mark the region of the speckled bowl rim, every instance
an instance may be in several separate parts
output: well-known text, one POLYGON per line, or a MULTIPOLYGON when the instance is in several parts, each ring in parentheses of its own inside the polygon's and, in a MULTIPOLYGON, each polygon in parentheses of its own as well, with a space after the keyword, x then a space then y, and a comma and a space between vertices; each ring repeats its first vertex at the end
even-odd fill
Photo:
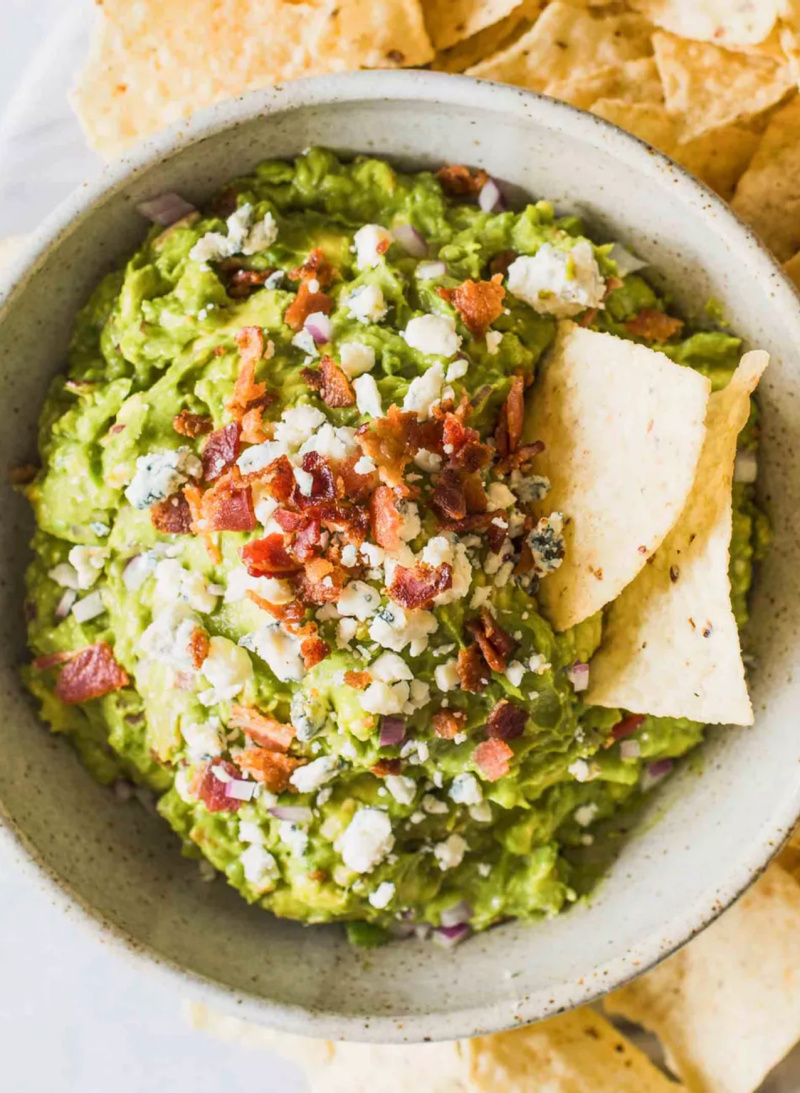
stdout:
MULTIPOLYGON (((673 199, 697 211, 699 203, 714 221, 715 232, 724 234, 733 252, 743 254, 773 284, 775 308, 794 311, 800 331, 800 294, 764 245, 722 199, 658 150, 606 121, 574 107, 527 90, 470 77, 418 70, 360 72, 303 79, 252 92, 210 107, 138 144, 72 193, 28 239, 0 279, 0 304, 72 227, 91 216, 96 203, 110 193, 125 189, 144 169, 193 143, 215 136, 265 115, 309 106, 364 101, 404 101, 435 109, 439 104, 498 112, 522 122, 530 121, 610 153, 651 181, 670 179, 673 199)), ((715 920, 762 873, 800 817, 800 791, 778 806, 760 843, 731 862, 727 883, 702 905, 690 908, 680 930, 667 937, 657 932, 638 948, 586 972, 585 987, 568 982, 553 990, 547 1002, 529 997, 510 1006, 507 1000, 445 1013, 367 1018, 274 1003, 211 981, 158 954, 87 904, 66 878, 56 875, 43 861, 37 849, 0 809, 0 837, 4 851, 27 878, 37 881, 58 910, 69 915, 84 930, 188 998, 278 1030, 301 1035, 368 1042, 419 1042, 461 1038, 515 1028, 590 1002, 634 978, 675 951, 715 920)))

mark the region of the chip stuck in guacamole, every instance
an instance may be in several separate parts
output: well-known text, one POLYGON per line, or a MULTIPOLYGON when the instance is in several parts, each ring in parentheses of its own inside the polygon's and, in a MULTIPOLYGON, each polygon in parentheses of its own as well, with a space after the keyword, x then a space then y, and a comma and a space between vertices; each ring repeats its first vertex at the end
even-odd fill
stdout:
MULTIPOLYGON (((617 244, 596 245, 576 217, 559 217, 546 200, 508 211, 495 180, 460 165, 406 176, 376 158, 345 163, 316 148, 292 162, 265 161, 199 211, 175 194, 156 195, 141 208, 154 223, 141 249, 101 283, 75 322, 67 374, 54 380, 40 421, 41 468, 26 489, 38 523, 26 585, 32 660, 24 675, 54 732, 69 734, 89 770, 103 783, 148 786, 189 856, 205 859, 251 903, 306 923, 344 921, 354 942, 374 945, 389 936, 429 932, 445 948, 502 920, 556 914, 587 892, 597 872, 585 859, 607 837, 605 828, 702 739, 705 725, 677 704, 664 717, 657 679, 640 687, 644 702, 591 704, 594 655, 618 665, 619 603, 631 596, 677 535, 697 490, 714 493, 715 579, 731 621, 726 642, 713 644, 714 678, 744 678, 737 628, 745 622, 753 565, 768 536, 755 501, 757 409, 740 434, 736 469, 700 483, 712 424, 727 414, 721 447, 732 454, 757 375, 740 384, 729 412, 725 392, 743 354, 739 340, 726 331, 689 331, 642 275, 643 264, 617 244)), ((725 721, 708 701, 702 721, 725 721)))

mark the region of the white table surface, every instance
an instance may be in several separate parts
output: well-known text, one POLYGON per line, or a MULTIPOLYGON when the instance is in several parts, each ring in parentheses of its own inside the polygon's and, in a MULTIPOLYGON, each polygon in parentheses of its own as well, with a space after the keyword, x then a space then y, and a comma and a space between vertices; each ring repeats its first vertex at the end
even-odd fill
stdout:
MULTIPOLYGON (((247 1088, 255 1093, 298 1093, 306 1088, 296 1068, 267 1052, 236 1046, 190 1029, 179 992, 154 983, 145 971, 107 949, 69 916, 55 909, 45 891, 13 867, 0 849, 0 1088, 3 1093, 177 1093, 210 1093, 247 1088)), ((69 20, 70 0, 0 0, 0 237, 28 231, 95 165, 94 156, 75 142, 75 125, 65 101, 52 96, 53 79, 62 78, 77 61, 58 48, 49 57, 47 39, 55 30, 62 42, 72 40, 62 21, 69 20), (42 147, 52 150, 47 170, 41 171, 42 147)))

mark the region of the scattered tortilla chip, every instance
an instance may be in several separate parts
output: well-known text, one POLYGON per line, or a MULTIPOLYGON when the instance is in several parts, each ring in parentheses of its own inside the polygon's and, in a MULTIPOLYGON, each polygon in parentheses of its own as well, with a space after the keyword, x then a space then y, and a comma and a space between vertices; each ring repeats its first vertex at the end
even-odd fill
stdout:
POLYGON ((324 0, 320 3, 287 3, 280 0, 195 0, 188 19, 184 0, 104 0, 89 58, 72 100, 92 145, 108 157, 162 127, 214 102, 283 80, 316 73, 360 68, 424 64, 434 55, 424 25, 419 0, 324 0))
POLYGON ((538 596, 556 630, 562 631, 588 617, 619 596, 664 540, 683 508, 692 485, 705 434, 705 417, 711 383, 697 372, 678 365, 644 345, 562 321, 553 352, 534 391, 525 425, 526 441, 541 440, 546 448, 536 460, 536 473, 548 476, 553 486, 537 512, 538 517, 554 511, 566 514, 564 562, 542 580, 538 596))
POLYGON ((334 1043, 277 1033, 243 1020, 215 1013, 200 1004, 188 1005, 191 1026, 238 1044, 274 1051, 304 1067, 311 1093, 452 1093, 527 1093, 534 1088, 551 1093, 681 1093, 683 1087, 668 1080, 637 1048, 600 1015, 589 1009, 580 1009, 525 1029, 469 1040, 430 1044, 378 1045, 347 1042, 334 1043))
POLYGON ((438 53, 430 65, 434 70, 455 73, 461 73, 481 61, 508 47, 530 28, 545 6, 547 0, 522 0, 507 17, 473 35, 438 53))
POLYGON ((562 80, 550 82, 546 94, 584 109, 588 109, 600 99, 610 98, 616 101, 663 103, 663 90, 661 80, 655 61, 651 56, 598 69, 586 75, 574 75, 562 80))
POLYGON ((589 1008, 581 1008, 527 1028, 465 1042, 471 1057, 472 1088, 481 1093, 575 1093, 681 1093, 683 1087, 672 1082, 652 1064, 648 1057, 598 1014, 589 1008))
POLYGON ((732 487, 737 438, 750 413, 750 396, 768 363, 768 353, 757 351, 745 354, 727 387, 709 398, 705 439, 691 495, 671 532, 653 558, 613 604, 607 616, 602 645, 592 660, 587 702, 657 716, 684 717, 704 723, 753 724, 753 714, 745 680, 738 628, 732 611, 728 573, 732 527, 732 487))
POLYGON ((737 183, 747 168, 760 144, 760 135, 745 126, 729 125, 684 144, 679 142, 676 124, 664 106, 656 103, 630 102, 602 99, 591 105, 592 112, 620 126, 666 153, 712 188, 726 200, 732 196, 737 183))
POLYGON ((800 247, 800 98, 795 98, 773 115, 764 133, 759 146, 748 168, 739 181, 732 202, 733 209, 754 228, 780 261, 787 261, 800 247))
POLYGON ((789 64, 753 53, 733 52, 710 43, 687 41, 663 31, 654 33, 652 38, 657 66, 661 76, 667 110, 676 117, 681 143, 720 127, 755 116, 777 103, 793 86, 793 77, 789 64))
POLYGON ((424 17, 429 35, 436 50, 444 50, 511 15, 516 7, 520 6, 521 0, 423 0, 424 17))
POLYGON ((631 14, 605 15, 557 1, 548 6, 530 30, 504 51, 474 66, 469 70, 472 75, 514 84, 547 93, 550 85, 580 76, 585 76, 597 70, 652 55, 649 24, 639 16, 631 14))
POLYGON ((681 37, 714 42, 719 45, 750 45, 763 42, 773 29, 782 0, 672 0, 630 0, 630 6, 644 15, 657 25, 681 37))
POLYGON ((605 999, 606 1011, 625 1017, 653 1031, 660 1038, 670 1065, 696 1093, 752 1093, 800 1037, 800 885, 778 865, 772 865, 757 884, 716 922, 665 963, 605 999))
POLYGON ((784 270, 794 283, 796 287, 800 290, 800 250, 783 264, 784 270))

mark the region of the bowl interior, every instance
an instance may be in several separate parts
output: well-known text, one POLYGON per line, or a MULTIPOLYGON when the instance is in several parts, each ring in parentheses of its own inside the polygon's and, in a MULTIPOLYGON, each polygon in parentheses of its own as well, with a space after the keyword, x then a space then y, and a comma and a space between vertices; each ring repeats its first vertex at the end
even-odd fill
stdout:
POLYGON ((26 504, 3 483, 0 592, 0 749, 4 757, 0 802, 5 819, 42 866, 105 925, 163 964, 189 973, 182 986, 223 1006, 237 999, 239 1012, 295 1032, 379 1040, 455 1037, 514 1025, 585 1000, 641 970, 690 936, 733 898, 775 850, 800 809, 800 737, 794 723, 800 687, 792 678, 800 611, 800 552, 789 523, 798 506, 800 475, 794 438, 800 436, 800 304, 776 266, 719 202, 654 151, 589 115, 516 89, 423 73, 382 73, 313 80, 259 93, 209 111, 181 136, 161 138, 110 171, 104 183, 77 195, 44 229, 24 260, 27 270, 0 310, 0 395, 5 425, 0 432, 0 464, 11 467, 34 456, 35 424, 48 379, 62 366, 73 315, 99 277, 133 249, 146 231, 135 202, 170 189, 198 201, 263 158, 289 156, 314 143, 345 153, 376 153, 403 165, 424 166, 450 161, 477 164, 527 196, 548 198, 565 208, 582 207, 596 238, 618 238, 652 262, 686 311, 697 314, 710 296, 720 301, 736 330, 773 356, 761 393, 764 416, 762 484, 775 527, 775 547, 760 573, 748 642, 759 663, 752 675, 756 727, 713 731, 699 764, 687 765, 660 793, 641 824, 590 904, 539 926, 507 925, 473 940, 454 954, 407 941, 366 953, 350 949, 339 928, 302 928, 248 907, 224 883, 204 884, 162 821, 93 784, 68 747, 42 729, 17 680, 16 667, 25 657, 21 586, 31 522, 26 504))

